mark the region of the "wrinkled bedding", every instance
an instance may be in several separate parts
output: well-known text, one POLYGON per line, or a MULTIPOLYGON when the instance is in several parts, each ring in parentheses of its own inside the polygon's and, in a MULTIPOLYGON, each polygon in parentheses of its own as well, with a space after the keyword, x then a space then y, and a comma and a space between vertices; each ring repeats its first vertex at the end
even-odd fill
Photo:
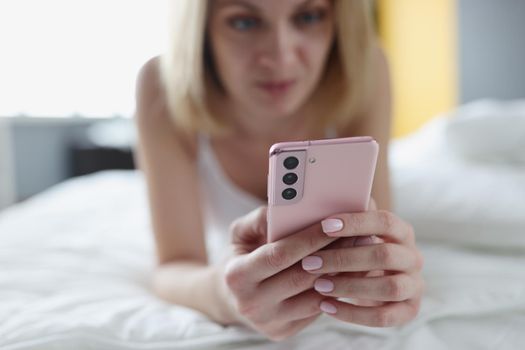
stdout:
MULTIPOLYGON (((415 223, 418 241, 425 258, 424 276, 427 286, 419 317, 403 327, 381 329, 346 324, 324 315, 293 338, 277 343, 266 340, 261 335, 242 327, 222 327, 192 309, 165 303, 153 294, 149 282, 155 259, 144 181, 141 173, 136 171, 106 171, 69 180, 0 213, 0 348, 5 350, 60 349, 317 349, 515 349, 525 345, 525 260, 524 225, 518 210, 525 216, 525 206, 520 208, 525 197, 515 197, 515 211, 492 217, 469 191, 479 191, 475 186, 452 186, 456 190, 438 192, 421 179, 427 177, 440 184, 469 183, 464 173, 470 171, 471 178, 483 173, 465 165, 458 165, 440 173, 416 156, 402 156, 418 145, 416 138, 393 144, 391 165, 396 208, 400 215, 415 223), (465 230, 476 221, 483 222, 482 242, 476 239, 476 226, 465 234, 465 230)), ((486 168, 490 175, 487 181, 493 181, 496 171, 514 179, 508 186, 513 186, 515 193, 524 192, 525 183, 522 170, 486 168)), ((490 192, 492 202, 511 201, 511 187, 502 190, 504 198, 497 198, 497 191, 490 192)), ((434 161, 451 162, 448 158, 441 156, 434 161)), ((439 121, 431 130, 438 130, 439 121)))

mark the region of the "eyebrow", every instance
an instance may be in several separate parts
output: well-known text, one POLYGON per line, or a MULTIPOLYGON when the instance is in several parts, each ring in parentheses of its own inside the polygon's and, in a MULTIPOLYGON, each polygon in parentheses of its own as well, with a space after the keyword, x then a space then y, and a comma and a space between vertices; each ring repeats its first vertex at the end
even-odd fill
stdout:
POLYGON ((306 0, 300 4, 296 6, 296 9, 301 9, 308 6, 309 5, 315 1, 316 0, 306 0))
POLYGON ((257 7, 247 2, 240 0, 225 0, 218 3, 217 6, 219 8, 225 7, 231 5, 237 5, 245 7, 251 10, 256 12, 260 12, 260 9, 257 7))
MULTIPOLYGON (((260 12, 260 8, 259 8, 248 2, 241 0, 224 0, 218 4, 218 7, 221 8, 230 5, 237 5, 245 7, 252 11, 256 12, 260 12)), ((299 9, 306 7, 315 0, 306 0, 301 3, 297 5, 296 6, 296 10, 299 9)))

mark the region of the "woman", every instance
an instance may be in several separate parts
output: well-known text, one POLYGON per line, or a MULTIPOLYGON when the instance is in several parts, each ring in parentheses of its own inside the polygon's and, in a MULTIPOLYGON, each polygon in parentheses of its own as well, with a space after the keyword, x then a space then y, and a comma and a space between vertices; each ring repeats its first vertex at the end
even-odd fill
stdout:
POLYGON ((275 340, 285 338, 297 333, 324 313, 343 321, 372 326, 400 325, 414 318, 418 311, 423 285, 421 276, 422 258, 416 247, 411 226, 390 212, 390 200, 386 157, 390 125, 390 94, 387 61, 373 38, 365 0, 179 0, 173 2, 174 14, 170 48, 164 56, 151 59, 142 68, 137 81, 136 121, 139 131, 138 163, 146 177, 159 264, 154 279, 154 289, 167 301, 197 309, 221 324, 244 324, 275 340), (269 147, 275 142, 358 135, 372 135, 382 147, 372 194, 376 204, 366 213, 339 213, 277 242, 266 243, 266 191, 269 147), (337 298, 354 298, 354 305, 337 298), (319 267, 309 264, 312 260, 323 264, 319 267))

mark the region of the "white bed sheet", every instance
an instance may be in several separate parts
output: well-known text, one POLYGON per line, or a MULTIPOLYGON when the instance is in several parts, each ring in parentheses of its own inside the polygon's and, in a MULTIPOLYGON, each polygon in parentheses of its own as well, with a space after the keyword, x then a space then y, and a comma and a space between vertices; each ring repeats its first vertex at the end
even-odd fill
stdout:
POLYGON ((0 349, 281 349, 316 349, 320 347, 332 349, 446 349, 517 348, 525 343, 525 278, 525 258, 522 254, 470 250, 435 244, 421 244, 426 260, 424 272, 427 288, 419 317, 404 327, 380 329, 345 324, 324 315, 294 338, 280 343, 273 343, 243 327, 223 327, 210 321, 203 315, 190 309, 164 303, 152 294, 148 281, 154 262, 154 251, 150 232, 143 179, 139 173, 131 171, 110 171, 71 180, 0 214, 0 349))
POLYGON ((419 317, 403 327, 380 329, 347 324, 324 315, 296 336, 279 343, 274 343, 244 327, 222 327, 194 310, 163 302, 152 293, 149 283, 155 260, 144 179, 137 171, 108 171, 69 180, 25 202, 0 212, 0 350, 63 349, 245 349, 262 350, 287 349, 518 349, 525 343, 525 169, 464 163, 447 153, 442 141, 445 119, 437 119, 411 137, 395 142, 391 149, 391 166, 396 212, 414 224, 419 244, 425 258, 424 276, 427 286, 419 317))

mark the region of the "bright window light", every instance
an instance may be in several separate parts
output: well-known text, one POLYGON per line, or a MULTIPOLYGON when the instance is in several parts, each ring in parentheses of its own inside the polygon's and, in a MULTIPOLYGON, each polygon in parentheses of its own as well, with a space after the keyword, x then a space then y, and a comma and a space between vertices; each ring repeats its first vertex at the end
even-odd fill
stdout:
POLYGON ((132 116, 134 108, 135 78, 142 64, 150 58, 164 51, 167 38, 167 0, 0 0, 0 116, 68 117, 72 116, 95 117, 132 116))

